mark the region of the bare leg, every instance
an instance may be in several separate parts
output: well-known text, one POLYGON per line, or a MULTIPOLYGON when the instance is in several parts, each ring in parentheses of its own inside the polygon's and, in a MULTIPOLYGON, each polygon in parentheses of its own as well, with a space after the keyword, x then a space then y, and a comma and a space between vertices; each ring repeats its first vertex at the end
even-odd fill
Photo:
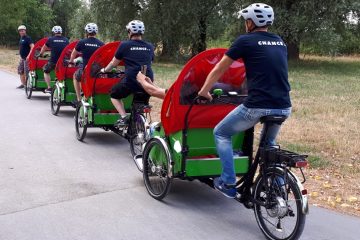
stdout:
POLYGON ((125 117, 126 115, 126 114, 123 102, 121 101, 123 100, 119 100, 117 99, 111 98, 111 102, 112 102, 114 106, 121 116, 121 117, 125 117))
POLYGON ((76 79, 74 75, 73 82, 74 87, 76 94, 78 102, 79 101, 81 101, 81 97, 80 90, 81 92, 80 84, 76 79))
POLYGON ((26 85, 26 77, 25 73, 24 73, 20 75, 20 79, 22 84, 25 85, 26 85))
POLYGON ((44 73, 44 79, 49 89, 50 87, 51 89, 50 82, 51 81, 50 74, 49 73, 44 73))

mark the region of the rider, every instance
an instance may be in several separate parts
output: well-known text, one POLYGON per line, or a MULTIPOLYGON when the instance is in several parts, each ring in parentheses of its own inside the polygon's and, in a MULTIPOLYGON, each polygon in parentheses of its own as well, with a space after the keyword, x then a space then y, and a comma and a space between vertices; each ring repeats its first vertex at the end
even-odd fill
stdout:
POLYGON ((64 48, 69 44, 69 40, 66 37, 62 36, 62 30, 61 26, 54 26, 52 29, 53 37, 50 37, 42 48, 39 54, 40 56, 44 54, 46 50, 47 51, 51 50, 51 57, 47 64, 43 67, 44 75, 44 79, 47 85, 47 90, 46 88, 45 92, 51 93, 50 78, 50 72, 55 69, 56 64, 64 48))
POLYGON ((77 100, 76 104, 81 101, 80 84, 84 68, 85 68, 90 58, 95 51, 99 48, 104 45, 104 43, 95 37, 98 32, 98 26, 94 23, 89 23, 85 26, 85 30, 87 37, 79 41, 74 49, 71 54, 70 61, 69 59, 69 64, 74 64, 74 61, 76 57, 79 53, 82 53, 83 62, 81 66, 79 68, 74 74, 73 81, 74 87, 76 92, 77 100))
MULTIPOLYGON (((240 58, 244 60, 246 70, 248 89, 248 96, 243 103, 231 112, 215 127, 214 132, 217 151, 221 160, 223 170, 221 176, 214 179, 214 187, 226 196, 232 198, 236 197, 236 191, 235 187, 236 177, 234 169, 233 153, 231 137, 237 133, 244 131, 252 127, 259 122, 260 118, 267 115, 280 115, 289 116, 291 112, 291 103, 289 94, 290 90, 288 79, 287 46, 279 36, 268 32, 268 27, 272 25, 274 20, 274 13, 272 8, 268 5, 259 3, 255 3, 240 11, 245 20, 245 25, 247 34, 240 36, 232 45, 221 60, 210 73, 207 78, 205 83, 197 95, 213 100, 209 92, 214 83, 221 77, 234 61, 240 58)), ((275 145, 275 139, 280 129, 280 125, 274 124, 269 129, 264 141, 268 146, 275 145)))
POLYGON ((26 83, 26 75, 28 71, 28 66, 29 54, 31 50, 34 46, 32 39, 28 36, 26 32, 27 30, 26 26, 22 25, 21 24, 18 28, 18 32, 20 36, 19 46, 20 62, 19 60, 18 71, 19 76, 20 74, 21 85, 16 88, 20 89, 24 88, 24 87, 26 83))
POLYGON ((154 56, 154 49, 153 45, 142 40, 142 36, 146 30, 143 22, 138 20, 133 20, 126 25, 126 29, 128 33, 129 40, 122 42, 117 50, 113 59, 106 67, 101 70, 103 72, 109 72, 114 67, 118 66, 121 60, 124 60, 125 66, 125 78, 113 87, 110 94, 112 103, 120 114, 120 118, 115 125, 121 126, 126 125, 128 118, 121 99, 125 98, 131 94, 137 92, 145 92, 143 88, 138 83, 136 80, 136 76, 143 66, 146 66, 146 76, 153 80, 153 73, 151 66, 154 56))

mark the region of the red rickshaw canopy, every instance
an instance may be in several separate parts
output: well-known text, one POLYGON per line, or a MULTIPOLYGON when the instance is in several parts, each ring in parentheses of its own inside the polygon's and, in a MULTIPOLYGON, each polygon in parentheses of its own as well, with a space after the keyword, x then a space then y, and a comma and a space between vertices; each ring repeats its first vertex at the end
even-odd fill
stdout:
MULTIPOLYGON (((105 45, 96 50, 96 51, 89 60, 88 64, 85 68, 82 80, 82 87, 84 94, 86 98, 93 96, 95 93, 102 94, 108 94, 113 85, 121 80, 118 78, 99 78, 97 73, 103 68, 107 66, 114 56, 117 49, 122 42, 116 41, 118 42, 112 42, 105 45)), ((122 63, 119 64, 122 65, 122 63)))
MULTIPOLYGON (((191 59, 184 67, 177 79, 169 89, 162 105, 161 116, 161 120, 166 136, 184 129, 184 121, 185 115, 191 103, 204 83, 209 73, 222 58, 227 49, 212 49, 203 52, 191 59)), ((223 103, 225 104, 203 105, 194 105, 189 117, 189 128, 213 128, 231 111, 236 107, 236 105, 223 103)), ((243 61, 240 59, 234 62, 217 83, 218 87, 214 88, 226 88, 230 90, 243 88, 244 81, 246 76, 245 71, 245 67, 243 61)))
MULTIPOLYGON (((63 60, 68 59, 69 61, 72 52, 78 42, 77 40, 76 40, 67 45, 62 52, 60 56, 56 65, 55 74, 56 72, 56 77, 58 81, 63 81, 66 79, 73 78, 73 75, 74 73, 77 69, 77 67, 73 66, 68 66, 66 62, 63 60)), ((81 55, 80 53, 79 57, 81 55)))
POLYGON ((48 60, 41 59, 37 59, 35 56, 35 54, 40 52, 40 51, 43 46, 47 41, 48 38, 42 38, 42 39, 38 41, 35 43, 33 48, 29 54, 29 69, 30 71, 34 71, 43 67, 48 61, 48 60))

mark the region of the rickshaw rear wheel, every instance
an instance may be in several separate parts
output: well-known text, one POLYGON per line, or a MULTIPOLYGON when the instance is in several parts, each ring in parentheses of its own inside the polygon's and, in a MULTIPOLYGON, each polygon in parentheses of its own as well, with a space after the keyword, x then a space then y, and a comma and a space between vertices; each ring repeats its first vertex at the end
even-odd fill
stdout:
POLYGON ((76 136, 79 141, 83 141, 86 135, 87 131, 87 116, 85 116, 84 107, 85 106, 79 105, 76 110, 75 119, 76 136))
POLYGON ((32 95, 32 91, 33 89, 32 84, 31 77, 29 77, 30 73, 29 72, 26 76, 25 92, 27 99, 30 99, 32 95))
POLYGON ((51 95, 51 111, 53 115, 57 115, 59 112, 61 106, 60 103, 59 92, 57 86, 55 85, 52 90, 51 95))
POLYGON ((168 174, 169 166, 169 157, 163 144, 160 140, 156 138, 151 138, 147 143, 144 150, 143 155, 143 177, 146 189, 150 195, 154 198, 158 200, 162 200, 166 196, 170 189, 171 179, 168 174))
POLYGON ((146 141, 147 136, 146 135, 146 130, 145 128, 146 120, 144 116, 140 114, 136 114, 130 123, 129 129, 130 131, 130 139, 129 137, 130 147, 131 153, 133 157, 136 156, 141 155, 143 151, 143 145, 146 141))
POLYGON ((266 173, 266 176, 259 176, 254 185, 254 199, 264 203, 269 203, 266 205, 254 204, 254 209, 255 217, 259 227, 266 237, 267 239, 276 240, 292 240, 299 239, 303 231, 305 224, 306 216, 302 211, 301 192, 294 178, 289 174, 287 175, 285 184, 284 178, 285 174, 284 171, 277 169, 272 169, 266 173), (265 185, 266 183, 269 188, 273 188, 267 193, 265 185))

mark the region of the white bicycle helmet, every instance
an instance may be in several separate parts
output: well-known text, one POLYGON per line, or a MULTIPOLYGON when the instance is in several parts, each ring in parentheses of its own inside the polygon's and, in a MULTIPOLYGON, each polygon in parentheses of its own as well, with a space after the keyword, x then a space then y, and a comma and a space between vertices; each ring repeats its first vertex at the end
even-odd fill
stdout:
POLYGON ((25 25, 21 25, 18 27, 18 31, 22 30, 26 30, 27 29, 25 25))
POLYGON ((131 34, 139 34, 143 35, 145 32, 145 26, 143 22, 139 20, 134 20, 130 22, 126 25, 127 32, 128 31, 130 31, 131 34))
POLYGON ((98 32, 98 28, 97 24, 93 23, 88 23, 85 27, 85 31, 88 33, 96 33, 98 32))
POLYGON ((257 27, 262 27, 270 25, 272 25, 274 20, 274 12, 272 7, 266 4, 260 3, 255 3, 250 5, 246 8, 240 11, 241 16, 246 20, 251 19, 257 27))
POLYGON ((61 26, 55 26, 52 28, 52 32, 56 34, 62 33, 62 29, 61 26))

